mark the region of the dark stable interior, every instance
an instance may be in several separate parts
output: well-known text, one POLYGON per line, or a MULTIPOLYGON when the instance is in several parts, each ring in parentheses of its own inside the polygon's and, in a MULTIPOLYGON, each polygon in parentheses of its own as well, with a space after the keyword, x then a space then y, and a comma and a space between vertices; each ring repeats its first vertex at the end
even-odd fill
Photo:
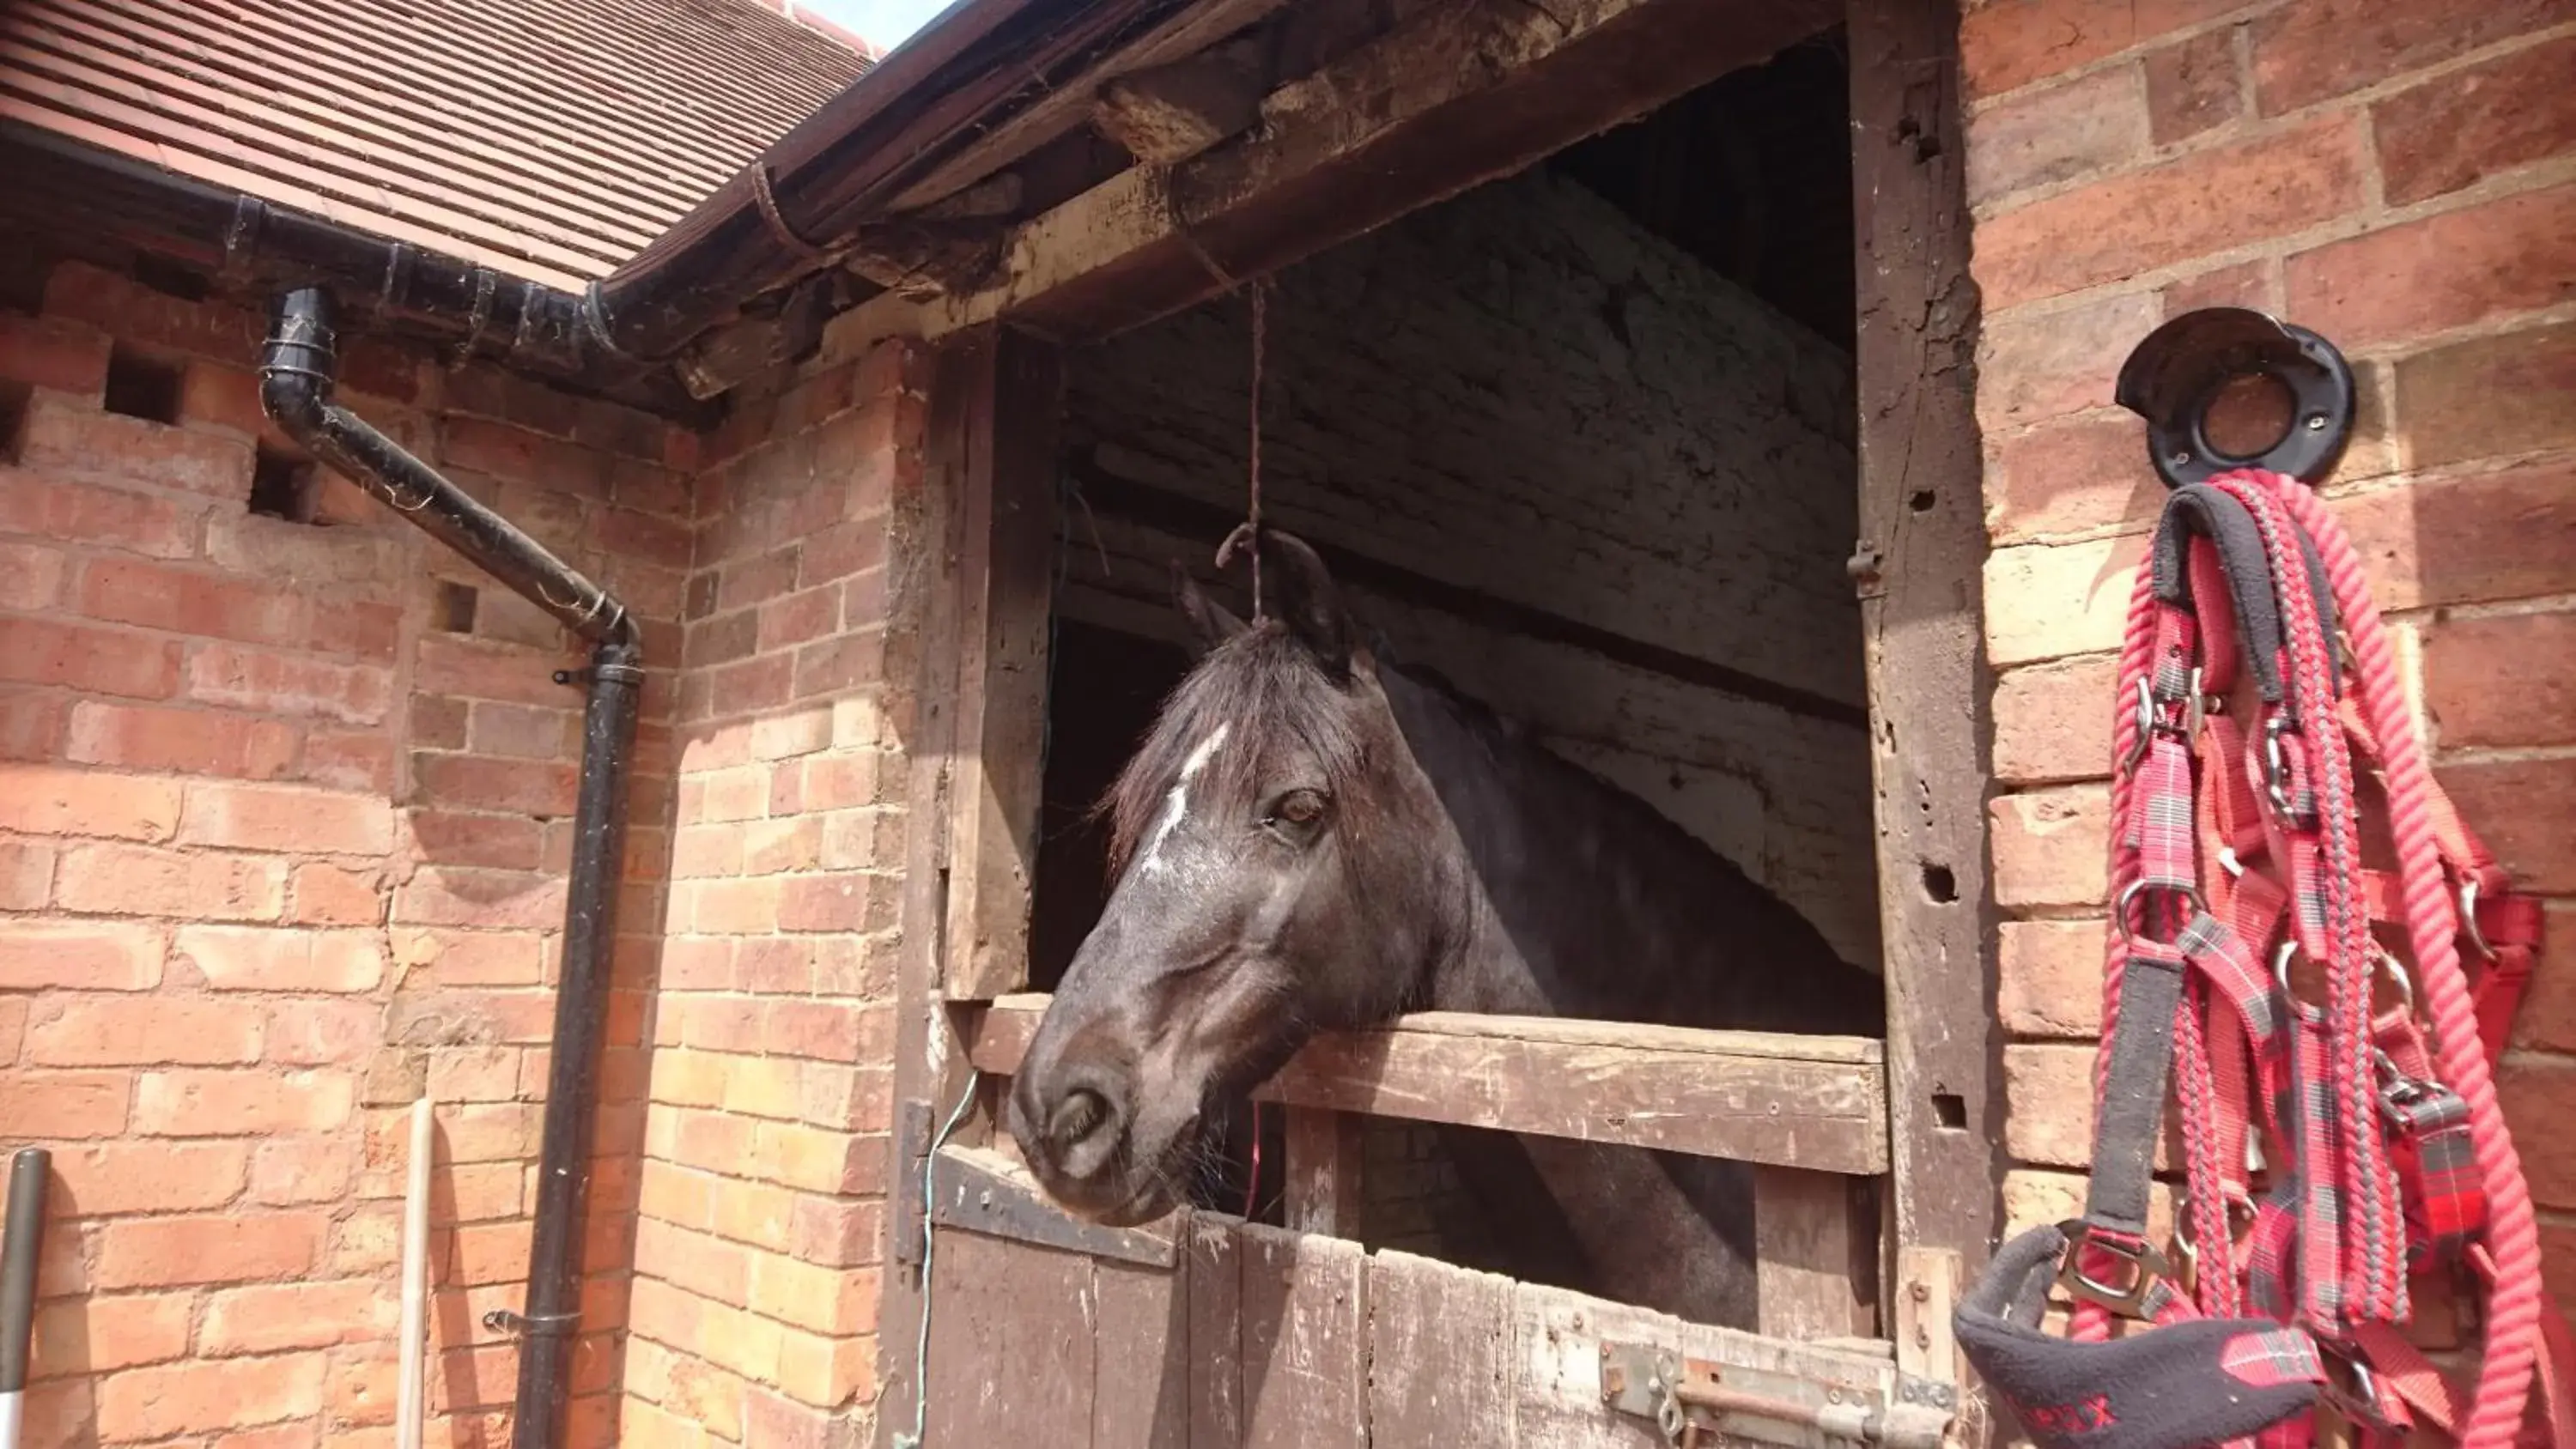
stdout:
MULTIPOLYGON (((1845 48, 1838 29, 1792 48, 1765 64, 1728 74, 1627 126, 1603 134, 1537 163, 1557 170, 1849 354, 1854 344, 1854 253, 1845 48)), ((1163 697, 1186 675, 1190 658, 1175 644, 1058 616, 1054 632, 1039 860, 1033 888, 1030 988, 1053 991, 1107 899, 1106 826, 1094 809, 1152 723, 1163 697)), ((1198 1206, 1244 1213, 1253 1114, 1239 1101, 1229 1114, 1226 1149, 1194 1194, 1198 1206)), ((1249 1216, 1278 1224, 1284 1125, 1279 1110, 1260 1114, 1260 1197, 1249 1216)))

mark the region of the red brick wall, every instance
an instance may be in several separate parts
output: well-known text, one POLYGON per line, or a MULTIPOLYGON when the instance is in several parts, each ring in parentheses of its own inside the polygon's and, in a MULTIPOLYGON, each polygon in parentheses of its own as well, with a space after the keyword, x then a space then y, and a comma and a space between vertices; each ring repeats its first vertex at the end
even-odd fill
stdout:
MULTIPOLYGON (((2083 0, 1992 0, 1963 17, 1975 274, 1987 307, 1979 395, 1988 466, 1988 648, 1997 667, 1994 865, 2004 911, 2000 1011, 2010 1032, 2007 1211, 2015 1226, 2068 1212, 2087 1156, 2089 1036, 2096 1031, 2111 658, 2139 552, 2160 498, 2134 418, 2108 405, 2113 371, 2156 322, 2195 306, 2243 301, 2324 332, 2355 360, 2366 417, 2328 496, 2364 548, 2407 661, 2439 775, 2524 884, 2551 897, 2576 898, 2576 323, 2576 6, 2547 0, 2171 0, 2120 6, 2083 0)), ((2576 1295, 2576 1142, 2556 1128, 2576 1099, 2576 899, 2552 905, 2555 941, 2501 1077, 2564 1296, 2576 1295)))
MULTIPOLYGON (((273 1448, 389 1442, 406 1109, 425 1090, 438 1101, 431 1432, 440 1443, 496 1442, 512 1392, 516 1348, 479 1324, 486 1309, 520 1304, 577 750, 578 694, 548 677, 579 658, 553 624, 345 485, 323 488, 314 524, 248 511, 262 429, 251 371, 262 320, 224 303, 183 300, 71 263, 11 291, 43 299, 36 315, 0 312, 0 413, 18 419, 0 463, 0 1058, 0 1142, 50 1144, 56 1165, 30 1417, 32 1444, 222 1443, 273 1448), (103 407, 113 352, 176 370, 175 421, 152 422, 103 407)), ((671 654, 692 542, 687 438, 650 419, 363 339, 345 349, 349 402, 617 591, 648 620, 656 679, 641 734, 629 889, 604 1078, 576 1421, 596 1443, 612 1421, 642 1121, 644 996, 668 843, 671 654)))
POLYGON ((891 344, 863 358, 818 364, 771 402, 750 400, 710 445, 701 484, 696 566, 688 581, 671 893, 653 1043, 624 1428, 630 1446, 742 1443, 785 1449, 864 1438, 877 1383, 876 1322, 892 1095, 893 956, 906 774, 898 738, 878 707, 884 671, 889 508, 921 479, 922 377, 915 351, 891 344))

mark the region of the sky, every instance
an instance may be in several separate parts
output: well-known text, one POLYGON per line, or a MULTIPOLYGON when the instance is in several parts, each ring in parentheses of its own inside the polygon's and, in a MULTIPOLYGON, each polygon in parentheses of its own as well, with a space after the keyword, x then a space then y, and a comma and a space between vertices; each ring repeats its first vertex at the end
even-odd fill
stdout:
POLYGON ((798 0, 798 9, 821 14, 866 39, 881 52, 892 49, 947 7, 951 0, 798 0))

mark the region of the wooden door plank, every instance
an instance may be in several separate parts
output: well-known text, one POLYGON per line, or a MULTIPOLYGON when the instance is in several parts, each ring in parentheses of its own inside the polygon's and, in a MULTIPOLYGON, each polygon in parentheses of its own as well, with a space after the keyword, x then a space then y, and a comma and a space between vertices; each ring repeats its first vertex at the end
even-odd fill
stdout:
POLYGON ((1188 1449, 1243 1449, 1241 1246, 1238 1239, 1240 1220, 1218 1214, 1194 1212, 1188 1215, 1186 1285, 1189 1352, 1187 1375, 1188 1449))
POLYGON ((1243 1449, 1363 1449, 1368 1443, 1366 1259, 1359 1243, 1248 1224, 1241 1229, 1241 1366, 1244 1413, 1243 1449))
POLYGON ((1876 1325, 1867 1305, 1876 1297, 1862 1286, 1876 1276, 1875 1246, 1854 1206, 1854 1178, 1768 1166, 1755 1169, 1758 1328, 1762 1334, 1799 1341, 1869 1335, 1876 1325))
POLYGON ((1086 1256, 1031 1247, 969 1233, 942 1234, 935 1252, 926 1443, 956 1445, 1013 1442, 1040 1424, 1089 1423, 1098 1341, 1091 1309, 1093 1264, 1086 1256))
POLYGON ((1408 1254, 1381 1251, 1368 1259, 1369 1355, 1369 1417, 1372 1449, 1451 1449, 1455 1446, 1506 1449, 1518 1442, 1515 1415, 1512 1325, 1514 1282, 1408 1254))
POLYGON ((1858 257, 1857 340, 1860 547, 1856 554, 1868 675, 1888 1021, 1894 1196, 1890 1241, 1958 1250, 1973 1274, 2000 1222, 2001 1096, 1994 1077, 2001 1046, 1993 1014, 1994 925, 1987 856, 1985 744, 1991 733, 1991 680, 1982 645, 1981 567, 1987 551, 1973 383, 1979 307, 1968 271, 1970 213, 1965 202, 1956 5, 1948 0, 1850 0, 1846 8, 1858 257))
POLYGON ((1090 1449, 1189 1449, 1191 1352, 1187 1255, 1173 1267, 1165 1270, 1098 1260, 1094 1268, 1098 1342, 1090 1449))
POLYGON ((1361 1209, 1365 1199, 1363 1136, 1366 1118, 1352 1114, 1291 1108, 1285 1113, 1284 1222, 1291 1231, 1352 1239, 1362 1238, 1361 1209))

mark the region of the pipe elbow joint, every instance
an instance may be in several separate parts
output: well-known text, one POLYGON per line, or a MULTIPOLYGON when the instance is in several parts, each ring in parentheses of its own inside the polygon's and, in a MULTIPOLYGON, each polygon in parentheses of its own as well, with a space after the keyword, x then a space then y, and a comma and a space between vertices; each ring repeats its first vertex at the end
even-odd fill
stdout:
POLYGON ((270 335, 264 343, 259 367, 261 406, 270 419, 299 442, 307 442, 325 429, 336 370, 336 342, 331 295, 321 287, 302 287, 282 294, 275 305, 270 335))

